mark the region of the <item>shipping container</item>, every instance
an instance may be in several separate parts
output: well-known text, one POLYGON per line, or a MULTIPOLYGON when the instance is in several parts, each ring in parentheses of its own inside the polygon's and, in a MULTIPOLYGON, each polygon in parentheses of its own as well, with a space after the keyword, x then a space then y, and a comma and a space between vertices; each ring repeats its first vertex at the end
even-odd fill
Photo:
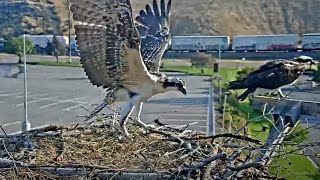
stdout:
POLYGON ((303 34, 302 36, 301 49, 304 50, 320 50, 320 33, 311 33, 309 34, 303 34))
POLYGON ((229 36, 173 36, 171 42, 171 50, 180 51, 218 51, 219 49, 219 45, 221 51, 229 50, 230 39, 229 36))
POLYGON ((233 36, 232 49, 232 50, 237 51, 289 51, 296 50, 298 46, 299 42, 299 35, 297 34, 281 34, 277 35, 239 35, 233 36))

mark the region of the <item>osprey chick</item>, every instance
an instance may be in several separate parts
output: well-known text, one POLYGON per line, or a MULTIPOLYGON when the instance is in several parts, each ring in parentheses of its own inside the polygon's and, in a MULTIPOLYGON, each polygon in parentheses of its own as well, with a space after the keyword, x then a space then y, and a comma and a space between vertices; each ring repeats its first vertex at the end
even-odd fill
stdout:
MULTIPOLYGON (((258 69, 248 74, 243 80, 237 81, 233 81, 229 83, 228 89, 248 89, 237 98, 242 101, 246 99, 248 95, 255 92, 258 89, 273 90, 277 90, 282 99, 285 97, 282 92, 281 88, 288 85, 293 85, 299 77, 305 70, 305 65, 306 61, 304 59, 300 61, 300 59, 292 60, 287 60, 283 59, 279 60, 271 61, 263 65, 258 69)), ((314 63, 312 59, 306 62, 314 63)))
POLYGON ((129 100, 129 102, 120 114, 120 125, 126 136, 129 136, 125 124, 130 116, 142 126, 147 128, 147 125, 141 121, 140 116, 143 104, 156 94, 163 93, 170 91, 178 91, 187 95, 186 85, 181 79, 173 77, 168 77, 158 72, 162 56, 168 44, 169 38, 169 20, 171 9, 171 0, 166 5, 164 0, 161 0, 160 11, 156 0, 153 1, 153 11, 147 3, 145 11, 141 10, 135 22, 133 18, 130 0, 71 0, 71 10, 76 24, 74 25, 78 50, 81 58, 80 61, 85 72, 92 84, 101 87, 106 88, 108 93, 102 104, 96 108, 89 118, 92 118, 95 114, 103 109, 107 105, 119 101, 124 101, 129 100))

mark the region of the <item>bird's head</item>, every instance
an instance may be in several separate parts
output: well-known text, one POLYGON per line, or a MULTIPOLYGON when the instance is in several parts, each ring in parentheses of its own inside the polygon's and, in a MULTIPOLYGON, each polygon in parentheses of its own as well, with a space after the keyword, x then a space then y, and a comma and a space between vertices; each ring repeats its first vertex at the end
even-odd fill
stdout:
POLYGON ((185 95, 187 94, 186 83, 181 79, 177 77, 168 77, 164 80, 163 85, 163 86, 166 91, 178 91, 185 95))
POLYGON ((303 64, 310 63, 310 65, 315 65, 316 63, 313 59, 312 57, 301 55, 303 56, 295 57, 294 59, 295 61, 300 63, 303 64))

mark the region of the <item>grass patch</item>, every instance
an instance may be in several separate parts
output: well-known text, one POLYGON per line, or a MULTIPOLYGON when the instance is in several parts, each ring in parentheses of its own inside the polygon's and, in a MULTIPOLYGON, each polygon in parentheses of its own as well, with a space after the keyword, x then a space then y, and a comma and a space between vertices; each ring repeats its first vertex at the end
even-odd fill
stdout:
MULTIPOLYGON (((306 156, 301 155, 289 154, 288 156, 288 160, 284 158, 286 157, 280 158, 275 158, 273 162, 270 165, 270 167, 269 172, 274 175, 276 175, 278 170, 278 172, 279 176, 288 179, 295 179, 295 178, 299 180, 307 180, 312 179, 307 175, 315 175, 319 173, 317 169, 310 161, 306 156), (284 167, 288 169, 287 170, 278 166, 278 164, 279 164, 284 167), (290 174, 291 171, 294 175, 290 174)), ((285 148, 287 152, 288 151, 292 150, 294 148, 292 146, 288 146, 285 148)))
POLYGON ((36 65, 51 66, 57 66, 72 67, 81 67, 81 64, 80 63, 72 62, 71 63, 67 62, 62 62, 56 63, 58 62, 41 61, 42 62, 27 62, 27 64, 32 65, 36 65))

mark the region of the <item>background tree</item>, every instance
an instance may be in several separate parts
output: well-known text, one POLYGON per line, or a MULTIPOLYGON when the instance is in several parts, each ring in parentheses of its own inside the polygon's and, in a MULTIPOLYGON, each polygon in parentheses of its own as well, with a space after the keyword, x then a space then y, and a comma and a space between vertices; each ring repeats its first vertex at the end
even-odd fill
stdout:
POLYGON ((65 55, 66 51, 66 49, 64 45, 57 39, 56 35, 53 35, 52 46, 53 44, 54 51, 53 53, 56 58, 57 64, 59 61, 59 56, 65 55))
POLYGON ((194 56, 191 59, 192 66, 197 67, 213 67, 213 63, 215 62, 215 58, 210 55, 211 54, 201 53, 200 52, 198 53, 194 56))
POLYGON ((48 40, 47 39, 47 44, 45 48, 45 51, 47 55, 49 55, 53 56, 54 54, 54 47, 52 42, 48 40))
MULTIPOLYGON (((19 63, 22 63, 22 58, 24 51, 24 43, 23 45, 24 40, 23 37, 13 37, 7 41, 4 45, 4 52, 11 54, 14 54, 18 56, 19 58, 19 63)), ((35 47, 32 41, 26 37, 26 54, 29 54, 34 52, 35 47)))

